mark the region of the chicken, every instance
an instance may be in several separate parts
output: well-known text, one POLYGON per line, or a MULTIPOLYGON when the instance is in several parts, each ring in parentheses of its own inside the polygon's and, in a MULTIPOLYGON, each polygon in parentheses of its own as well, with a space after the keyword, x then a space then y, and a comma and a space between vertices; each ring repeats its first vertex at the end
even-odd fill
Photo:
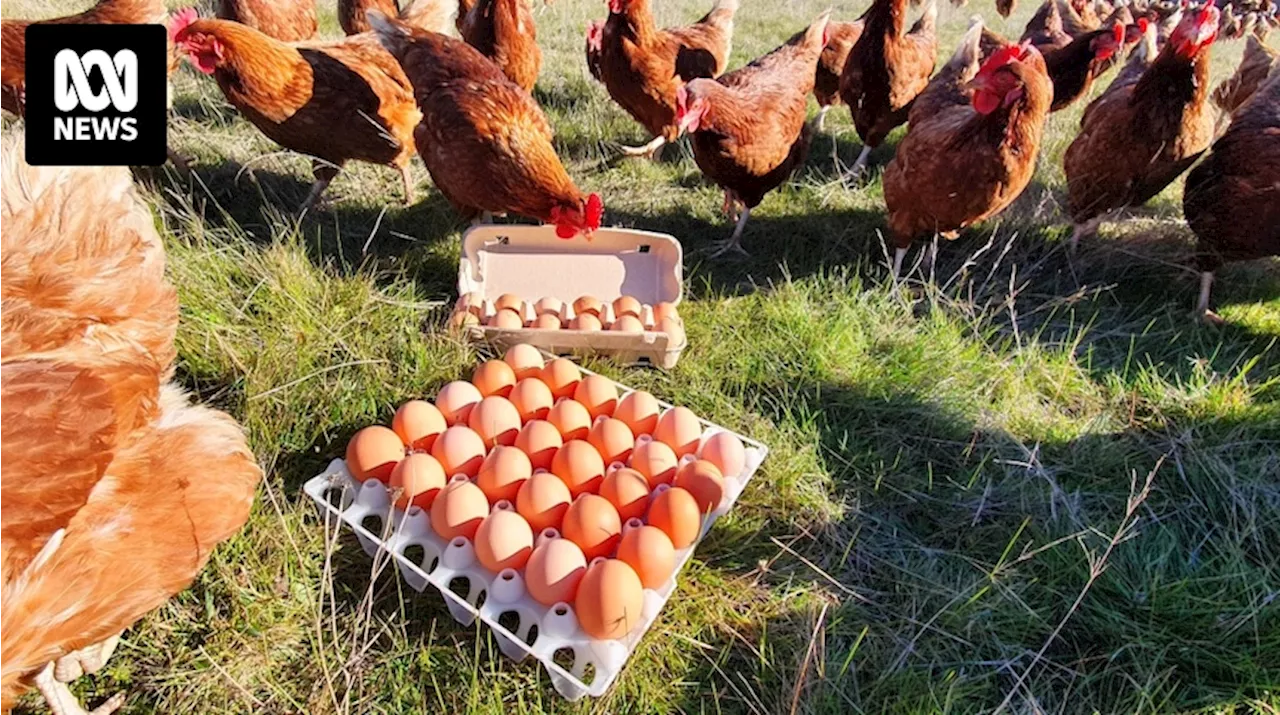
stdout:
POLYGON ((731 250, 745 254, 740 242, 748 218, 767 192, 784 182, 806 157, 812 133, 805 123, 808 94, 813 90, 816 65, 829 39, 826 35, 829 14, 823 14, 806 30, 780 47, 740 69, 716 79, 697 78, 680 89, 677 95, 677 120, 680 131, 691 135, 694 159, 705 175, 724 189, 726 212, 742 206, 731 238, 717 245, 712 257, 731 250))
POLYGON ((537 32, 530 0, 477 0, 465 18, 460 31, 462 39, 495 62, 510 79, 523 89, 531 92, 537 80, 542 61, 542 53, 537 43, 537 32))
POLYGON ((816 130, 820 132, 824 129, 825 117, 832 106, 836 106, 842 103, 839 92, 840 77, 850 52, 863 31, 864 21, 860 19, 855 21, 847 22, 830 21, 827 26, 827 42, 819 59, 815 73, 814 88, 813 92, 819 107, 816 130))
POLYGON ((602 49, 603 32, 605 21, 600 18, 589 21, 587 28, 585 53, 589 72, 597 81, 602 81, 601 55, 602 49))
POLYGON ((1009 17, 1016 8, 1017 3, 1016 0, 996 0, 995 4, 997 12, 1003 17, 1009 17))
POLYGON ((1064 166, 1068 187, 1068 208, 1075 227, 1070 244, 1074 251, 1081 237, 1092 234, 1108 212, 1147 202, 1182 174, 1211 143, 1215 124, 1207 101, 1211 43, 1216 37, 1219 13, 1216 7, 1207 6, 1187 13, 1157 57, 1135 82, 1110 88, 1090 104, 1082 118, 1081 132, 1064 153, 1064 166))
POLYGON ((80 14, 37 21, 6 19, 0 22, 0 106, 16 115, 21 115, 25 94, 25 30, 29 24, 130 24, 165 23, 166 11, 162 0, 101 0, 96 5, 80 14))
POLYGON ((856 177, 865 166, 872 150, 881 144, 891 130, 906 122, 912 100, 924 89, 935 66, 937 43, 935 27, 937 13, 936 0, 932 1, 910 31, 906 31, 907 0, 875 0, 864 16, 864 30, 851 50, 840 80, 840 96, 850 108, 855 126, 864 146, 850 173, 856 177))
POLYGON ((452 22, 452 7, 444 0, 411 0, 401 7, 395 0, 338 0, 338 21, 347 36, 372 31, 365 14, 370 10, 377 10, 391 16, 398 16, 401 21, 420 29, 444 33, 452 22))
POLYGON ((1210 292, 1216 270, 1224 263, 1280 255, 1280 63, 1273 63, 1270 76, 1250 99, 1237 109, 1227 130, 1214 144, 1206 159, 1193 169, 1187 178, 1183 200, 1184 212, 1188 223, 1198 238, 1196 262, 1201 275, 1201 289, 1197 306, 1198 315, 1212 322, 1221 322, 1209 309, 1210 292))
POLYGON ((730 52, 734 19, 739 0, 717 0, 709 13, 692 26, 660 30, 656 28, 646 0, 610 0, 610 13, 603 32, 601 59, 602 80, 611 97, 655 138, 643 147, 623 147, 626 155, 655 157, 665 143, 674 140, 678 134, 676 119, 676 93, 680 86, 695 79, 718 77, 725 70, 730 52))
POLYGON ((369 16, 379 40, 403 67, 411 83, 423 119, 413 133, 421 155, 438 189, 460 213, 469 218, 486 213, 515 213, 556 225, 557 234, 564 239, 599 229, 603 208, 599 195, 584 196, 566 172, 552 145, 552 130, 544 114, 532 97, 503 74, 499 67, 468 44, 439 33, 425 32, 372 11, 369 16))
POLYGON ((216 17, 242 23, 280 41, 291 42, 313 39, 317 32, 317 20, 314 0, 220 0, 216 17))
POLYGON ((1082 96, 1088 93, 1096 77, 1109 68, 1112 60, 1128 42, 1135 42, 1147 30, 1145 17, 1140 24, 1129 28, 1118 22, 1105 29, 1101 29, 1081 35, 1064 48, 1044 53, 1044 60, 1053 84, 1054 93, 1051 111, 1058 111, 1069 106, 1082 96))
POLYGON ((1215 89, 1212 95, 1213 102, 1226 114, 1231 114, 1248 100, 1266 78, 1279 53, 1269 47, 1253 34, 1247 36, 1245 49, 1240 63, 1234 74, 1215 89))
POLYGON ((1059 0, 1063 4, 1062 20, 1065 31, 1073 37, 1101 28, 1101 19, 1094 7, 1093 0, 1059 0))
POLYGON ((1058 0, 1046 0, 1028 22, 1020 39, 1024 42, 1029 41, 1043 54, 1066 47, 1073 40, 1072 36, 1065 31, 1060 6, 1058 0))
POLYGON ((1041 54, 1029 43, 1003 46, 979 66, 982 27, 979 22, 969 29, 953 57, 917 100, 911 111, 908 131, 882 176, 890 236, 896 248, 892 271, 896 280, 909 247, 915 239, 938 234, 953 240, 959 230, 1000 213, 1024 191, 1032 177, 1052 96, 1052 86, 1041 54))
MULTIPOLYGON (((175 290, 164 278, 164 251, 152 217, 136 197, 127 168, 31 167, 23 162, 20 131, 3 148, 0 260, 3 349, 0 353, 0 417, 3 421, 0 520, 2 598, 0 602, 0 707, 7 713, 20 691, 35 684, 55 714, 86 715, 65 683, 101 667, 124 629, 191 583, 217 543, 233 535, 246 522, 260 473, 239 426, 225 414, 190 404, 181 389, 170 383, 178 309, 175 290)), ((93 711, 108 714, 124 702, 120 693, 93 711)))
POLYGON ((337 0, 337 15, 339 24, 346 35, 354 35, 371 31, 371 27, 366 17, 366 13, 370 10, 376 10, 392 16, 398 15, 400 11, 396 0, 337 0))
POLYGON ((349 159, 394 166, 402 173, 405 203, 414 201, 409 163, 414 151, 413 132, 421 118, 407 78, 397 62, 385 51, 371 32, 339 39, 290 45, 273 39, 253 29, 230 21, 197 18, 193 10, 184 12, 171 29, 175 43, 201 73, 212 74, 228 100, 265 135, 285 148, 312 156, 315 181, 299 210, 306 213, 349 159))

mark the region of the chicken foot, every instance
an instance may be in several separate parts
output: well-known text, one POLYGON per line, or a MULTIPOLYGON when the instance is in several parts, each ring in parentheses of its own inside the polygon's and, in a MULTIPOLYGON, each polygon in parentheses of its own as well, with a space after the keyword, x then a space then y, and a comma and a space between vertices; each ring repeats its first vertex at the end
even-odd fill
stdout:
POLYGON ((110 658, 119 643, 120 633, 97 644, 89 646, 64 656, 54 662, 54 678, 63 683, 69 683, 86 674, 92 675, 102 669, 110 658))
POLYGON ((340 171, 342 166, 316 160, 313 160, 313 174, 316 179, 298 210, 299 215, 305 215, 317 201, 340 171))
POLYGON ((815 130, 820 133, 824 131, 825 123, 825 117, 830 109, 830 105, 820 107, 815 123, 815 130))
POLYGON ((626 156, 637 157, 644 156, 652 160, 656 160, 661 156, 661 151, 667 142, 664 136, 658 136, 645 145, 638 147, 624 145, 620 147, 622 152, 626 156))
POLYGON ((746 257, 750 255, 741 245, 741 239, 752 208, 738 202, 735 197, 734 204, 741 206, 741 211, 738 216, 734 231, 729 239, 713 242, 708 255, 709 259, 716 258, 728 252, 734 252, 746 257))
POLYGON ((1201 274, 1201 283, 1199 296, 1196 310, 1196 314, 1204 323, 1212 325, 1220 325, 1224 322, 1222 318, 1209 308, 1210 299, 1212 286, 1215 279, 1215 275, 1213 271, 1203 271, 1201 274))
POLYGON ((848 173, 843 178, 843 180, 852 181, 856 181, 865 169, 872 149, 870 145, 864 145, 858 157, 848 173))
POLYGON ((409 164, 407 163, 397 167, 401 175, 403 187, 403 201, 405 206, 411 206, 415 201, 415 193, 409 164))
POLYGON ((1074 256, 1077 252, 1079 242, 1082 237, 1094 236, 1104 219, 1106 215, 1100 215, 1087 220, 1082 223, 1075 223, 1072 234, 1070 238, 1069 249, 1070 254, 1074 256))
POLYGON ((49 662, 35 678, 35 683, 45 700, 53 715, 109 715, 117 710, 125 703, 125 693, 117 693, 92 711, 86 711, 67 685, 56 677, 54 662, 49 662))

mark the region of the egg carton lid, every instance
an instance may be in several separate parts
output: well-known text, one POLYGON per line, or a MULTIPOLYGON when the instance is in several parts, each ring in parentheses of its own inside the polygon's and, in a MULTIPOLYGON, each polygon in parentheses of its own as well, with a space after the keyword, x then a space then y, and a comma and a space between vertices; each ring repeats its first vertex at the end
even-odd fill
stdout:
POLYGON ((550 296, 568 303, 586 294, 608 302, 625 295, 633 296, 647 305, 666 301, 677 305, 682 298, 683 275, 683 248, 674 237, 666 234, 623 228, 601 228, 588 238, 580 236, 568 240, 557 237, 554 226, 508 225, 477 225, 464 233, 458 280, 459 296, 474 292, 491 301, 506 293, 512 293, 530 301, 550 296))

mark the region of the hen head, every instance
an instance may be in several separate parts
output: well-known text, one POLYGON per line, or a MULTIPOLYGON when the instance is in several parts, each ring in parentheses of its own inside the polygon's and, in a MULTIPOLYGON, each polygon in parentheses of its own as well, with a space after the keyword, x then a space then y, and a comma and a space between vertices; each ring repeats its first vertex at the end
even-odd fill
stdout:
POLYGON ((602 50, 603 30, 603 20, 591 20, 588 25, 586 38, 588 47, 593 51, 598 52, 602 50))
POLYGON ((1025 60, 1038 51, 1028 41, 1017 45, 1007 45, 995 51, 981 67, 969 85, 973 91, 972 106, 981 114, 988 115, 1003 107, 1007 108, 1023 96, 1025 92, 1023 79, 1013 71, 1012 66, 1025 60))
POLYGON ((626 12, 627 0, 609 0, 609 9, 611 14, 622 14, 626 12))
POLYGON ((585 201, 579 200, 577 205, 561 205, 553 206, 550 213, 551 221, 556 227, 556 233, 559 238, 566 239, 571 239, 580 234, 589 235, 600 228, 603 214, 603 202, 597 193, 591 193, 585 201))
POLYGON ((1103 61, 1111 58, 1120 48, 1126 40, 1126 30, 1124 24, 1117 22, 1113 25, 1111 33, 1100 34, 1091 41, 1090 47, 1096 60, 1103 61))
POLYGON ((176 48, 185 53, 198 70, 206 74, 212 74, 225 58, 226 49, 217 37, 209 33, 194 30, 190 27, 200 19, 195 8, 187 8, 176 13, 172 18, 169 31, 171 41, 176 48))
POLYGON ((680 134, 699 131, 705 121, 709 105, 707 98, 699 94, 695 88, 691 90, 692 83, 679 86, 676 97, 676 120, 680 134))
POLYGON ((1169 38, 1169 42, 1179 56, 1185 59, 1194 58, 1201 50, 1209 45, 1216 39, 1219 27, 1220 11, 1213 4, 1208 4, 1198 10, 1188 12, 1179 23, 1169 38))

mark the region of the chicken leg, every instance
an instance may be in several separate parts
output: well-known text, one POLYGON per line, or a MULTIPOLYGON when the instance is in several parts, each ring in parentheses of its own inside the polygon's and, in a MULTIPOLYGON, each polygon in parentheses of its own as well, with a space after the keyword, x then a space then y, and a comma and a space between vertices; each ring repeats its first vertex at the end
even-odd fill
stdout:
POLYGON ((409 206, 413 204, 415 200, 415 193, 409 165, 407 161, 406 163, 397 167, 401 175, 403 187, 403 201, 405 206, 409 206))
POLYGON ((825 125, 825 117, 830 109, 831 105, 827 105, 820 108, 815 124, 815 128, 817 132, 823 132, 825 125))
POLYGON ((1209 309, 1211 291, 1215 276, 1214 271, 1203 271, 1201 274, 1201 281, 1200 292, 1197 304, 1196 314, 1204 323, 1212 325, 1219 325, 1223 324, 1224 320, 1213 311, 1209 309))
POLYGON ((716 258, 727 252, 734 252, 746 257, 750 254, 741 247, 741 238, 752 209, 743 203, 734 230, 729 239, 713 242, 708 258, 716 258))
POLYGON ((119 709, 125 701, 124 693, 116 693, 104 703, 91 711, 86 711, 65 683, 59 680, 55 675, 55 665, 51 662, 45 666, 35 678, 35 682, 51 711, 55 715, 109 715, 119 709))
POLYGON ((1074 256, 1077 252, 1079 242, 1082 237, 1092 236, 1096 233, 1105 216, 1097 216, 1082 223, 1074 223, 1073 232, 1070 238, 1069 250, 1070 254, 1074 256))
POLYGON ((644 156, 652 160, 656 160, 660 157, 662 149, 666 143, 666 139, 662 136, 658 136, 643 146, 637 147, 622 145, 621 150, 625 156, 635 157, 644 156))
POLYGON ((341 166, 318 160, 313 160, 313 174, 316 180, 298 210, 299 215, 305 215, 317 201, 340 171, 341 166))
POLYGON ((101 670, 114 652, 119 643, 120 633, 97 644, 78 650, 60 658, 54 662, 54 678, 63 683, 70 683, 86 674, 92 675, 101 670))
POLYGON ((908 250, 908 247, 897 247, 895 250, 895 254, 891 272, 891 278, 896 283, 899 278, 902 265, 908 250))
POLYGON ((844 178, 850 181, 856 181, 866 167, 872 148, 868 145, 864 145, 859 155, 854 164, 844 178))

